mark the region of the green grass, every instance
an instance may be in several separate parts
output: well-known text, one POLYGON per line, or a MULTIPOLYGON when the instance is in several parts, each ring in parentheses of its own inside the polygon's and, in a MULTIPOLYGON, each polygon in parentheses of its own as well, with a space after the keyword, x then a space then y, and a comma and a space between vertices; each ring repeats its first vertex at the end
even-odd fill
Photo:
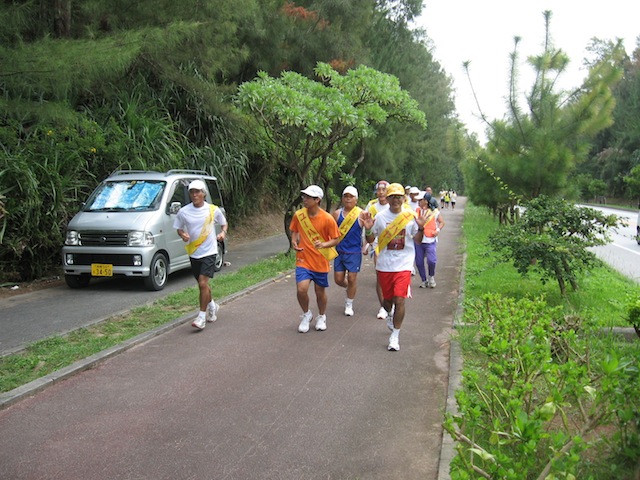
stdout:
MULTIPOLYGON (((77 361, 119 344, 140 334, 170 322, 196 309, 198 302, 198 290, 195 286, 172 294, 152 304, 134 309, 125 315, 114 317, 94 325, 76 330, 66 335, 48 338, 31 344, 23 351, 0 358, 0 392, 6 392, 68 366, 77 361)), ((243 290, 294 268, 294 258, 284 253, 242 268, 233 273, 216 276, 211 285, 214 298, 220 299, 243 290)))
POLYGON ((599 266, 584 274, 579 280, 579 291, 573 292, 569 286, 567 297, 561 297, 557 283, 553 280, 543 284, 534 274, 523 278, 511 264, 497 262, 488 244, 488 237, 498 226, 497 220, 485 209, 468 204, 465 208, 464 227, 464 235, 467 255, 465 281, 465 294, 467 298, 480 297, 486 293, 497 293, 516 298, 529 297, 543 297, 550 306, 563 305, 567 314, 579 314, 588 317, 601 327, 630 327, 625 318, 627 297, 638 294, 638 285, 601 262, 599 266))
MULTIPOLYGON (((600 328, 617 327, 631 327, 626 318, 629 298, 638 298, 640 289, 637 284, 599 261, 597 267, 583 274, 578 280, 579 290, 574 292, 569 288, 566 298, 560 295, 558 284, 554 280, 544 284, 534 276, 522 277, 512 265, 496 261, 488 242, 489 235, 498 227, 498 222, 487 210, 467 203, 463 225, 466 256, 465 273, 465 304, 469 307, 473 301, 491 293, 517 299, 528 298, 532 299, 543 298, 549 307, 561 306, 564 313, 584 319, 587 325, 595 327, 597 332, 587 340, 589 360, 595 364, 605 361, 612 352, 615 358, 633 359, 638 357, 639 341, 625 341, 620 336, 607 334, 600 328)), ((614 441, 595 442, 594 447, 581 458, 582 464, 579 469, 584 478, 630 478, 635 465, 628 461, 637 451, 637 442, 628 450, 632 453, 621 456, 614 441)), ((464 362, 462 378, 478 378, 477 383, 482 386, 484 376, 488 370, 487 357, 480 352, 478 341, 479 327, 473 317, 474 312, 468 307, 463 320, 465 327, 458 329, 456 337, 462 351, 464 362)), ((573 410, 570 404, 563 406, 571 419, 573 414, 579 419, 578 412, 573 410)), ((602 427, 603 434, 617 428, 614 421, 602 427)), ((631 397, 637 399, 637 388, 630 384, 625 386, 632 390, 631 397)), ((457 392, 468 394, 464 387, 457 392)), ((464 432, 468 437, 473 435, 469 432, 464 432)))

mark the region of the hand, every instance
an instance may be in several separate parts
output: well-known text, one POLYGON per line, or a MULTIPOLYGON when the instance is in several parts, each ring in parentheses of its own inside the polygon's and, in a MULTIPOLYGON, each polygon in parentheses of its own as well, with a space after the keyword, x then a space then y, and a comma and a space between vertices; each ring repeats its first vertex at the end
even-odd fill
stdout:
POLYGON ((186 232, 182 232, 180 235, 180 236, 184 243, 189 242, 190 238, 189 234, 186 232))
POLYGON ((359 216, 365 229, 369 230, 373 227, 374 223, 374 219, 369 211, 363 210, 359 216))
POLYGON ((419 228, 422 229, 426 223, 430 212, 429 211, 428 209, 423 209, 420 214, 416 219, 416 224, 417 222, 419 228))

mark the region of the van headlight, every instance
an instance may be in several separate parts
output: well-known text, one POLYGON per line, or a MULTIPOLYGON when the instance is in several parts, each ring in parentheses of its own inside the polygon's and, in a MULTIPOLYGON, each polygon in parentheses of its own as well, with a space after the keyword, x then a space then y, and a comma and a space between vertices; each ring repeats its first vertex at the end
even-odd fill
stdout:
POLYGON ((128 240, 128 246, 135 247, 146 246, 150 246, 154 244, 154 238, 152 232, 134 231, 129 233, 128 240))
POLYGON ((65 245, 70 246, 76 246, 80 244, 80 237, 78 231, 69 230, 66 232, 65 245))

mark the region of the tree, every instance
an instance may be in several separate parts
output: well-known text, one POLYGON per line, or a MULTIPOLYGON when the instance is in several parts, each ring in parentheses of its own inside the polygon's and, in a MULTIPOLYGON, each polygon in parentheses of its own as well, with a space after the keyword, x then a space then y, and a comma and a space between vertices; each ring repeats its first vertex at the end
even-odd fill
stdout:
MULTIPOLYGON (((593 139, 597 133, 611 124, 615 102, 610 88, 621 78, 621 70, 610 57, 619 54, 619 46, 610 52, 610 56, 601 59, 590 68, 588 76, 581 87, 571 92, 557 91, 557 79, 565 70, 569 60, 563 51, 554 47, 550 35, 551 11, 545 11, 545 43, 540 55, 529 57, 528 62, 536 72, 535 80, 525 97, 526 109, 522 106, 518 89, 518 46, 520 38, 516 37, 511 59, 510 87, 507 99, 507 116, 501 120, 487 121, 489 128, 485 162, 495 173, 520 199, 529 200, 541 195, 556 196, 562 195, 567 191, 569 177, 578 163, 585 159, 593 139)), ((500 185, 488 183, 478 186, 489 191, 497 191, 500 185)), ((480 162, 473 162, 466 170, 485 168, 480 162)), ((472 201, 478 192, 468 191, 472 201)))
POLYGON ((392 119, 404 122, 414 123, 426 128, 425 114, 417 108, 417 103, 399 85, 397 78, 363 66, 347 71, 343 76, 326 63, 318 63, 315 72, 321 82, 314 81, 294 72, 283 72, 279 78, 272 78, 262 71, 256 80, 242 84, 239 88, 236 98, 237 104, 242 111, 253 116, 262 129, 271 146, 269 158, 273 160, 273 168, 282 169, 284 178, 291 178, 290 185, 282 185, 287 208, 284 220, 285 231, 299 201, 300 191, 309 183, 325 185, 332 176, 339 174, 344 163, 343 149, 350 144, 376 134, 376 127, 392 119))
POLYGON ((620 220, 614 215, 606 215, 594 209, 577 207, 563 200, 540 196, 526 203, 523 215, 517 223, 500 227, 490 237, 490 244, 501 256, 505 262, 512 262, 518 272, 524 276, 532 270, 538 273, 543 284, 551 278, 556 280, 562 295, 566 295, 566 283, 570 284, 573 290, 578 290, 578 274, 591 267, 596 260, 595 254, 586 248, 605 244, 609 242, 608 229, 619 226, 620 220))

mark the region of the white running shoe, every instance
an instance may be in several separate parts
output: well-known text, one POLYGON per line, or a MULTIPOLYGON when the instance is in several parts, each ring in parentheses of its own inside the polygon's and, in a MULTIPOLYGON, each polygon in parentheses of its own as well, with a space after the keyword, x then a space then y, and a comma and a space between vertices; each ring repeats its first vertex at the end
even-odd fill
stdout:
POLYGON ((392 334, 389 339, 389 343, 388 348, 389 351, 399 351, 400 349, 399 341, 399 337, 398 335, 394 335, 392 334))
POLYGON ((318 315, 316 318, 315 330, 320 331, 324 331, 327 329, 326 320, 326 315, 318 315))
POLYGON ((381 307, 377 315, 377 318, 380 319, 385 319, 388 315, 388 313, 384 307, 381 307))
POLYGON ((206 321, 204 317, 202 317, 198 316, 192 323, 192 327, 202 330, 204 329, 206 325, 206 321))
POLYGON ((436 287, 436 283, 435 278, 434 276, 430 276, 428 280, 428 285, 430 288, 434 288, 436 287))
POLYGON ((301 321, 299 325, 298 330, 300 333, 304 333, 308 332, 310 323, 313 317, 312 313, 313 312, 309 311, 301 315, 301 321))
POLYGON ((208 304, 206 312, 206 321, 209 322, 213 322, 217 320, 217 311, 219 310, 219 306, 218 304, 214 302, 213 305, 210 303, 208 304))
POLYGON ((390 331, 393 331, 394 326, 393 321, 393 317, 390 315, 389 315, 386 320, 386 322, 387 326, 390 331))
POLYGON ((349 304, 345 305, 345 309, 344 312, 345 316, 352 316, 354 315, 354 311, 352 305, 347 305, 349 304))
POLYGON ((419 288, 427 288, 428 286, 428 282, 427 280, 422 282, 421 282, 419 286, 419 288))

